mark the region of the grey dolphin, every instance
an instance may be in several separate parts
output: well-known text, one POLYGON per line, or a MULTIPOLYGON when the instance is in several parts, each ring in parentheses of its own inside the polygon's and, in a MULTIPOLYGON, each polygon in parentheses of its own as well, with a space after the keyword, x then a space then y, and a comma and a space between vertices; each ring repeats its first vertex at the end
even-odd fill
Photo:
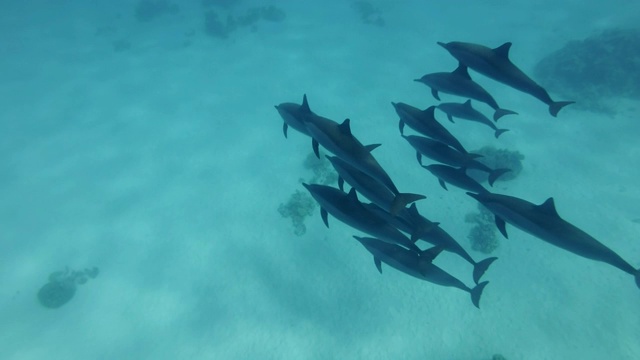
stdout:
POLYGON ((510 131, 507 129, 499 129, 493 122, 480 112, 472 107, 471 100, 468 100, 464 103, 441 103, 436 107, 447 114, 448 119, 452 122, 454 117, 477 122, 487 125, 494 130, 494 136, 497 138, 505 132, 510 131))
POLYGON ((409 203, 426 198, 424 195, 408 193, 401 193, 395 194, 377 180, 359 170, 340 158, 335 156, 326 156, 338 174, 339 175, 338 182, 339 188, 344 191, 344 183, 345 181, 368 199, 393 214, 397 214, 401 209, 406 207, 409 203))
POLYGON ((542 240, 580 256, 609 264, 635 277, 636 284, 640 289, 640 269, 635 269, 619 255, 609 248, 585 232, 560 217, 556 210, 553 198, 548 199, 539 206, 519 198, 486 192, 480 194, 466 193, 477 200, 495 215, 496 225, 503 235, 507 237, 505 222, 510 224, 542 240))
POLYGON ((456 167, 463 167, 469 169, 476 169, 482 171, 487 172, 492 182, 509 169, 492 169, 476 160, 475 159, 482 156, 477 154, 467 153, 462 153, 438 141, 424 137, 418 136, 406 136, 402 135, 416 151, 416 156, 421 166, 422 164, 422 155, 426 156, 433 160, 456 167))
POLYGON ((458 279, 432 263, 433 260, 443 249, 436 247, 417 253, 403 248, 397 245, 390 244, 374 238, 365 238, 354 236, 374 257, 374 262, 379 272, 382 273, 382 262, 400 271, 417 278, 439 285, 447 287, 454 287, 469 293, 473 304, 479 309, 479 303, 483 290, 488 283, 487 281, 477 284, 473 289, 468 287, 458 279))
POLYGON ((433 222, 421 215, 418 211, 415 202, 408 208, 404 209, 395 217, 374 204, 365 204, 366 208, 389 221, 393 225, 400 230, 408 234, 412 234, 412 240, 422 240, 436 246, 441 247, 445 250, 461 257, 473 266, 473 278, 476 285, 489 267, 498 258, 492 257, 476 262, 459 243, 435 222, 433 222))
POLYGON ((413 80, 422 83, 431 88, 432 95, 438 100, 441 100, 437 92, 442 92, 477 100, 486 104, 494 109, 494 120, 497 120, 503 116, 517 113, 513 111, 500 108, 495 99, 480 85, 471 79, 466 66, 461 63, 453 72, 442 72, 426 74, 419 79, 413 80))
POLYGON ((400 133, 403 134, 404 125, 407 125, 416 131, 435 140, 438 140, 464 153, 467 152, 460 142, 443 126, 435 119, 435 105, 423 110, 419 109, 410 105, 403 103, 391 103, 400 118, 399 125, 400 133))
POLYGON ((307 111, 308 107, 306 93, 303 97, 303 103, 299 104, 287 102, 274 106, 284 121, 283 126, 283 132, 286 139, 287 137, 287 131, 289 126, 303 134, 310 136, 305 125, 304 117, 308 115, 307 111))
POLYGON ((344 120, 341 124, 329 119, 319 116, 312 112, 305 100, 301 109, 306 128, 309 134, 312 138, 312 145, 315 153, 319 158, 319 145, 322 145, 325 149, 349 163, 356 168, 379 181, 396 194, 400 193, 397 188, 387 173, 372 155, 371 151, 380 145, 376 144, 366 146, 361 143, 351 132, 349 119, 344 120))
POLYGON ((330 186, 314 184, 302 184, 309 191, 312 196, 319 204, 321 208, 321 215, 324 223, 328 228, 328 215, 329 213, 342 222, 358 230, 381 239, 388 242, 401 245, 413 251, 420 251, 413 241, 408 238, 385 219, 370 211, 358 200, 355 189, 352 188, 348 194, 330 186))
MULTIPOLYGON (((483 193, 488 191, 478 182, 466 174, 466 168, 457 168, 445 165, 437 164, 427 165, 423 167, 437 177, 441 186, 447 191, 446 183, 449 183, 457 187, 476 193, 483 193)), ((488 181, 492 187, 496 179, 505 173, 511 171, 510 169, 495 169, 490 175, 488 181)))
POLYGON ((534 81, 509 60, 509 53, 512 43, 508 42, 494 49, 478 44, 462 42, 448 42, 450 43, 437 42, 461 63, 481 74, 500 82, 520 91, 533 96, 548 105, 550 114, 555 117, 562 108, 566 106, 574 103, 574 101, 553 101, 546 90, 534 81))

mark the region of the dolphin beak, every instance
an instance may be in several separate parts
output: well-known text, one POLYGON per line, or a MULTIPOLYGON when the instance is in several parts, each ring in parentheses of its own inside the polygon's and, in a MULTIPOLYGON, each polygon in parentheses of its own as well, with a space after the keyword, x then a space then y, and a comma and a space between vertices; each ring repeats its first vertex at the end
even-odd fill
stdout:
POLYGON ((442 42, 437 41, 439 42, 436 43, 446 49, 447 48, 447 44, 442 42))

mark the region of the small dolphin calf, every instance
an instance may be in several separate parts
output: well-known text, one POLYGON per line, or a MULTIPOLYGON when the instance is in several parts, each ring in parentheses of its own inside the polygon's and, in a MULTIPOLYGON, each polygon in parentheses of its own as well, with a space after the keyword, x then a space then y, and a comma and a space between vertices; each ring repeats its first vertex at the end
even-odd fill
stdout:
POLYGON ((494 130, 494 136, 497 138, 505 132, 510 131, 507 129, 500 129, 482 113, 472 107, 471 100, 468 100, 464 103, 441 103, 436 107, 447 114, 448 119, 452 122, 454 117, 477 122, 487 125, 494 130))
POLYGON ((513 111, 500 108, 495 99, 481 86, 471 79, 466 66, 461 63, 454 71, 449 73, 445 72, 432 73, 424 75, 419 79, 413 80, 422 83, 431 88, 432 95, 438 100, 441 100, 437 92, 442 92, 477 100, 491 106, 495 111, 493 120, 497 120, 503 116, 517 113, 513 111))
POLYGON ((366 209, 364 205, 358 200, 355 189, 352 188, 348 194, 329 186, 314 184, 302 184, 309 191, 312 196, 319 204, 321 208, 321 215, 324 223, 328 228, 328 213, 344 223, 358 230, 388 242, 401 245, 413 251, 420 251, 420 249, 408 238, 386 220, 366 209))
MULTIPOLYGON (((448 190, 445 183, 449 183, 457 187, 476 193, 483 193, 487 191, 481 184, 466 174, 466 168, 455 168, 450 166, 438 164, 432 164, 434 165, 422 166, 427 170, 437 177, 441 186, 446 190, 448 190)), ((511 171, 510 169, 495 169, 490 175, 488 181, 492 187, 496 179, 505 173, 511 171)))
POLYGON ((490 193, 466 193, 477 200, 495 215, 496 225, 503 235, 507 237, 505 222, 506 222, 542 240, 580 256, 590 259, 607 263, 635 277, 636 284, 640 289, 640 269, 635 269, 616 253, 582 230, 561 218, 556 210, 553 198, 549 198, 542 205, 535 205, 525 200, 510 196, 490 193))
POLYGON ((533 96, 548 105, 550 114, 555 117, 562 108, 566 106, 574 103, 574 101, 553 101, 546 90, 534 81, 509 60, 509 53, 512 43, 508 42, 494 49, 482 45, 462 42, 448 42, 450 43, 437 42, 461 63, 474 70, 486 76, 513 88, 533 96))
POLYGON ((382 262, 400 271, 419 279, 443 286, 457 288, 471 294, 472 303, 479 309, 479 303, 483 290, 488 283, 487 281, 481 283, 477 285, 472 289, 467 286, 459 280, 432 263, 433 259, 443 250, 437 247, 419 252, 415 252, 408 250, 396 245, 391 244, 372 238, 365 238, 354 236, 374 257, 374 262, 379 272, 382 273, 382 262))

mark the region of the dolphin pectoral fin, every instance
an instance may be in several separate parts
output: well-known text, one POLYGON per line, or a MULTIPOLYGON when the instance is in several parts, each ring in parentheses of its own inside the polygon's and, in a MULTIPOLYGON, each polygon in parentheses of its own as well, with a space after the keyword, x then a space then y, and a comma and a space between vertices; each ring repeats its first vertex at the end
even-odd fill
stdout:
POLYGON ((558 102, 551 102, 549 105, 549 112, 553 117, 557 117, 558 112, 563 108, 568 105, 575 103, 575 101, 560 101, 558 102))
POLYGON ((403 135, 403 131, 405 124, 403 120, 401 118, 399 121, 399 130, 401 134, 402 135, 403 135))
POLYGON ((421 166, 422 164, 422 154, 418 151, 416 151, 416 155, 417 161, 418 161, 421 166))
POLYGON ((338 177, 338 186, 341 191, 344 191, 344 179, 342 177, 338 177))
POLYGON ((382 273, 381 260, 378 258, 374 256, 374 261, 375 265, 378 270, 381 275, 382 273))
POLYGON ((400 210, 404 208, 409 204, 419 200, 425 199, 427 197, 421 194, 405 193, 400 193, 395 196, 392 202, 390 208, 390 214, 397 215, 400 210))
POLYGON ((492 171, 489 175, 488 180, 489 184, 493 187, 494 182, 500 177, 506 173, 513 171, 510 169, 503 168, 501 169, 496 169, 492 171))
POLYGON ((510 110, 499 108, 497 109, 496 109, 493 116, 493 120, 496 122, 501 118, 504 116, 509 115, 517 115, 518 113, 510 110))
POLYGON ((455 123, 453 119, 453 116, 449 114, 447 114, 447 116, 448 120, 452 123, 455 123))
POLYGON ((497 216, 495 216, 495 223, 501 233, 504 237, 508 239, 508 235, 506 229, 506 225, 505 221, 497 216))
POLYGON ((439 180, 439 185, 440 183, 441 187, 448 191, 448 189, 447 189, 445 181, 441 179, 437 179, 439 180))
POLYGON ((441 101, 440 96, 439 98, 438 90, 437 90, 434 88, 432 88, 431 91, 432 95, 436 100, 441 101))
POLYGON ((479 304, 482 293, 484 289, 489 282, 487 281, 486 281, 479 284, 470 291, 471 299, 472 299, 472 303, 479 309, 479 304))
POLYGON ((312 141, 312 146, 314 153, 317 157, 319 160, 320 158, 319 147, 319 143, 314 139, 312 141))
POLYGON ((321 216, 323 221, 327 228, 329 228, 328 219, 328 212, 323 208, 321 208, 321 216))
POLYGON ((484 274, 487 270, 490 265, 496 260, 497 260, 497 257, 491 257, 474 264, 473 277, 475 283, 478 284, 480 279, 484 274))
POLYGON ((283 131, 285 138, 287 138, 287 134, 288 126, 286 122, 283 125, 283 131))
POLYGON ((509 129, 496 129, 494 135, 497 140, 501 134, 502 135, 504 133, 509 131, 509 129))

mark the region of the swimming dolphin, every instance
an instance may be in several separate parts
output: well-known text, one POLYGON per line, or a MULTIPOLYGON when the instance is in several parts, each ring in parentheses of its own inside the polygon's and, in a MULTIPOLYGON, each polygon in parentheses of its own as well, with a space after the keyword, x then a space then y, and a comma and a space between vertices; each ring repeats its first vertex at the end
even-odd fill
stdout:
POLYGON ((488 283, 487 281, 481 283, 477 285, 472 289, 467 286, 458 279, 451 275, 432 263, 433 260, 443 249, 436 247, 419 252, 414 252, 403 248, 397 245, 390 244, 374 238, 365 238, 354 236, 373 256, 376 267, 381 274, 382 272, 382 262, 400 271, 412 276, 438 285, 457 288, 469 293, 471 295, 472 303, 479 309, 479 303, 483 290, 488 283))
POLYGON ((472 107, 471 100, 468 100, 464 103, 441 103, 436 107, 447 114, 448 119, 452 122, 454 117, 477 122, 487 125, 494 130, 494 136, 497 138, 505 132, 510 131, 507 129, 500 129, 482 113, 472 107))
POLYGON ((494 180, 506 172, 507 169, 492 169, 476 160, 483 155, 468 153, 462 153, 438 141, 424 137, 418 136, 406 136, 402 135, 416 151, 416 156, 418 161, 422 166, 422 155, 426 156, 433 160, 456 167, 463 167, 467 169, 475 169, 489 173, 489 178, 494 180))
POLYGON ((287 137, 287 131, 289 126, 302 133, 310 137, 305 125, 304 116, 308 115, 305 110, 305 108, 308 109, 308 106, 306 94, 303 97, 303 103, 301 104, 292 103, 288 102, 275 105, 276 109, 284 121, 283 128, 283 132, 286 139, 287 137))
POLYGON ((352 188, 348 194, 330 186, 314 184, 309 184, 303 183, 303 185, 320 205, 322 220, 328 228, 328 215, 329 213, 342 222, 358 230, 388 242, 401 245, 413 251, 420 251, 420 249, 408 238, 392 225, 385 219, 373 213, 364 207, 357 197, 356 190, 352 188))
POLYGON ((443 126, 435 119, 435 105, 423 110, 419 109, 410 105, 403 103, 392 103, 396 112, 400 118, 399 125, 400 133, 403 134, 404 125, 407 125, 416 131, 435 140, 438 140, 464 153, 467 152, 460 142, 443 126))
POLYGON ((450 43, 437 42, 461 63, 474 70, 486 76, 513 88, 533 96, 548 105, 550 114, 555 117, 562 108, 566 106, 574 103, 574 101, 553 101, 546 90, 534 81, 509 60, 509 51, 512 45, 511 41, 493 49, 482 45, 462 42, 448 42, 450 43))
POLYGON ((384 210, 374 204, 365 204, 365 207, 372 212, 384 218, 401 231, 412 235, 412 241, 418 240, 422 240, 436 246, 441 247, 445 250, 461 257, 473 266, 473 278, 475 283, 478 284, 481 278, 491 265, 498 257, 492 257, 476 262, 458 242, 435 222, 433 222, 421 215, 418 211, 415 203, 412 203, 410 207, 402 210, 397 216, 393 216, 384 210))
POLYGON ((401 193, 395 194, 377 180, 359 170, 340 158, 335 156, 326 156, 338 174, 338 185, 340 190, 344 191, 344 183, 345 181, 368 199, 393 214, 397 214, 401 209, 406 207, 409 203, 426 198, 424 195, 408 193, 401 193))
POLYGON ((487 192, 479 194, 475 193, 466 193, 477 200, 494 214, 497 227, 507 239, 506 222, 542 240, 580 256, 609 264, 635 277, 636 284, 640 289, 640 269, 635 269, 616 253, 582 230, 561 218, 557 212, 553 198, 549 198, 542 205, 536 205, 520 198, 487 192))
MULTIPOLYGON (((478 182, 466 174, 466 168, 457 168, 446 165, 436 164, 425 166, 421 166, 437 177, 441 186, 447 191, 446 183, 449 183, 457 187, 476 193, 483 193, 488 191, 478 182)), ((490 175, 488 181, 492 187, 496 179, 503 175, 503 174, 512 170, 509 169, 495 169, 490 175)))
POLYGON ((497 120, 503 116, 517 113, 513 111, 500 108, 495 99, 480 85, 471 79, 466 66, 461 63, 453 72, 442 72, 426 74, 419 79, 415 79, 414 81, 423 83, 431 88, 432 94, 437 100, 441 100, 437 92, 442 92, 477 100, 490 106, 495 110, 493 118, 497 120))

